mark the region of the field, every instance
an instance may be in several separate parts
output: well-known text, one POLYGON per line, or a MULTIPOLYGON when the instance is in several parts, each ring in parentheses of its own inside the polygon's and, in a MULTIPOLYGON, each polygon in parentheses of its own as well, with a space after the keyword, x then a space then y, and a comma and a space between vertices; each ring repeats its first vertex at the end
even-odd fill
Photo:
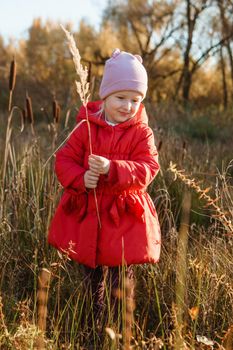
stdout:
POLYGON ((0 33, 0 277, 0 350, 62 350, 205 350, 209 349, 233 350, 233 115, 233 45, 232 0, 218 1, 170 1, 151 1, 122 0, 110 1, 103 12, 99 31, 83 19, 76 32, 70 23, 63 23, 67 30, 61 29, 60 23, 35 17, 24 38, 16 43, 12 40, 6 43, 0 33), (63 192, 54 172, 54 154, 76 126, 76 114, 82 103, 99 98, 98 93, 105 63, 115 47, 141 56, 149 78, 145 103, 150 125, 154 132, 156 145, 159 153, 160 171, 148 189, 157 210, 162 234, 162 249, 159 264, 135 266, 135 286, 134 291, 122 265, 121 287, 114 292, 119 305, 117 316, 112 307, 110 284, 105 284, 105 312, 98 320, 93 317, 95 305, 83 274, 83 268, 47 244, 47 237, 50 223, 63 192))
POLYGON ((13 116, 6 112, 0 115, 2 125, 0 139, 1 151, 1 228, 0 269, 1 273, 0 334, 0 349, 84 349, 88 342, 90 333, 94 332, 96 349, 233 349, 233 242, 232 155, 233 139, 232 120, 229 113, 215 110, 205 110, 199 113, 170 104, 154 106, 147 106, 151 126, 154 130, 160 157, 161 171, 149 188, 150 193, 157 209, 162 230, 163 243, 161 259, 158 265, 135 266, 137 277, 134 300, 129 300, 127 293, 127 281, 123 280, 120 301, 123 305, 118 324, 114 323, 110 306, 107 310, 104 334, 100 340, 97 335, 98 326, 93 321, 92 330, 88 326, 88 319, 92 312, 92 305, 79 266, 49 247, 46 240, 49 224, 62 192, 53 170, 53 156, 46 164, 45 162, 75 125, 75 113, 67 120, 67 111, 62 111, 59 122, 51 117, 49 123, 28 120, 22 129, 20 123, 21 112, 13 107, 13 116), (123 330, 119 336, 119 324, 123 318, 123 330))

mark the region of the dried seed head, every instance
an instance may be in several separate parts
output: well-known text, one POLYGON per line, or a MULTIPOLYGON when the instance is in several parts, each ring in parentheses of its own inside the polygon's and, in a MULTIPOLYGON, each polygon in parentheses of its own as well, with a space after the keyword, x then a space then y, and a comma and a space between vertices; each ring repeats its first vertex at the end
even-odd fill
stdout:
POLYGON ((56 123, 58 123, 60 119, 61 109, 58 103, 56 111, 56 123))
POLYGON ((29 122, 32 124, 34 123, 34 119, 32 105, 31 99, 28 95, 27 93, 26 98, 26 111, 29 122))
POLYGON ((61 27, 65 33, 67 38, 68 42, 69 49, 72 55, 75 68, 77 75, 79 76, 80 82, 76 82, 76 88, 82 102, 84 106, 86 106, 88 102, 90 96, 89 89, 89 84, 87 80, 88 76, 88 71, 87 67, 83 67, 81 63, 81 57, 78 49, 76 46, 74 38, 72 34, 68 31, 61 25, 61 27))
POLYGON ((12 91, 14 90, 16 79, 16 62, 14 57, 13 60, 11 62, 10 68, 9 83, 9 90, 12 91))
POLYGON ((53 99, 52 104, 53 118, 53 120, 56 120, 56 116, 57 106, 57 100, 55 99, 53 99))
POLYGON ((53 99, 52 107, 53 111, 53 118, 54 122, 58 123, 60 119, 60 112, 61 110, 59 105, 56 99, 53 99))
POLYGON ((158 146, 157 145, 157 150, 160 151, 162 147, 162 140, 160 140, 158 146))
POLYGON ((134 285, 133 280, 130 280, 127 276, 125 279, 125 289, 126 305, 125 316, 124 314, 125 322, 125 349, 131 349, 130 344, 132 336, 132 330, 133 316, 133 312, 135 308, 134 299, 134 285))
POLYGON ((88 63, 88 73, 87 82, 89 82, 90 84, 92 72, 92 63, 90 60, 88 63))
POLYGON ((27 118, 27 109, 25 108, 22 109, 22 114, 24 123, 25 125, 27 118))
POLYGON ((39 275, 38 282, 38 291, 37 295, 38 309, 38 327, 41 331, 45 331, 46 329, 47 308, 48 297, 48 293, 50 285, 51 273, 48 269, 44 268, 43 267, 39 275))

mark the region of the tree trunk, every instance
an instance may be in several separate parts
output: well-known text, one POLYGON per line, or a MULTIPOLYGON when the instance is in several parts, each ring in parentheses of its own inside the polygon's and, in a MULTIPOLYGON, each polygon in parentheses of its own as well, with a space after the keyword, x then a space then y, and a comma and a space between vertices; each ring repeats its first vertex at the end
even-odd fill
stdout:
POLYGON ((227 108, 228 102, 228 92, 227 88, 226 75, 225 62, 223 54, 223 46, 221 46, 220 53, 220 60, 221 68, 222 78, 223 96, 223 102, 224 110, 228 109, 227 108))
POLYGON ((184 63, 182 75, 183 80, 182 89, 182 94, 184 105, 186 105, 189 101, 189 97, 191 85, 190 64, 190 53, 192 45, 193 34, 195 23, 195 16, 194 19, 191 19, 191 5, 190 0, 187 0, 186 4, 187 6, 186 10, 188 26, 188 36, 186 48, 184 55, 184 63))
POLYGON ((184 72, 183 87, 182 93, 183 101, 184 105, 186 106, 188 104, 190 95, 190 92, 192 80, 191 74, 189 70, 188 70, 184 72))
MULTIPOLYGON (((221 22, 222 30, 222 37, 229 35, 229 34, 232 29, 230 29, 228 20, 226 16, 225 11, 226 10, 222 1, 221 0, 217 0, 218 5, 220 13, 221 22)), ((230 44, 230 39, 228 39, 225 44, 225 46, 227 50, 229 59, 231 76, 231 99, 233 102, 233 59, 232 52, 230 44)), ((221 61, 222 59, 222 51, 221 53, 221 61)))
POLYGON ((226 46, 228 53, 229 60, 230 64, 231 80, 231 99, 233 103, 233 57, 230 45, 230 42, 228 41, 226 46))

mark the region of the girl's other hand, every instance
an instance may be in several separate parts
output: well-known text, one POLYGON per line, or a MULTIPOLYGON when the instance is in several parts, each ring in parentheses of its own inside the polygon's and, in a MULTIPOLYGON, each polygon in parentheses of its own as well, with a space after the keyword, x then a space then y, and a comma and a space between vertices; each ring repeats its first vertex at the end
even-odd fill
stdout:
POLYGON ((110 160, 104 157, 92 154, 92 155, 89 156, 88 162, 90 170, 91 170, 96 173, 101 174, 108 174, 110 166, 110 160))
POLYGON ((93 189, 97 187, 98 182, 99 178, 99 174, 95 172, 94 172, 91 170, 87 170, 84 175, 84 183, 86 188, 93 189))

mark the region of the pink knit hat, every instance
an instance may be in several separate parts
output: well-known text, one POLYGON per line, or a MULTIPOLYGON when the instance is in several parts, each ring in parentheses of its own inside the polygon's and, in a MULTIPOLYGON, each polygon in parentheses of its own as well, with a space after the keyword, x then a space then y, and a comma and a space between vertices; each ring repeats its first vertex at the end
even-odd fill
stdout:
POLYGON ((100 88, 99 94, 102 100, 114 92, 125 90, 130 90, 139 92, 144 98, 146 94, 147 88, 148 79, 146 70, 142 64, 142 60, 141 56, 137 55, 133 55, 129 53, 115 49, 110 59, 107 60, 105 65, 104 72, 100 88))

